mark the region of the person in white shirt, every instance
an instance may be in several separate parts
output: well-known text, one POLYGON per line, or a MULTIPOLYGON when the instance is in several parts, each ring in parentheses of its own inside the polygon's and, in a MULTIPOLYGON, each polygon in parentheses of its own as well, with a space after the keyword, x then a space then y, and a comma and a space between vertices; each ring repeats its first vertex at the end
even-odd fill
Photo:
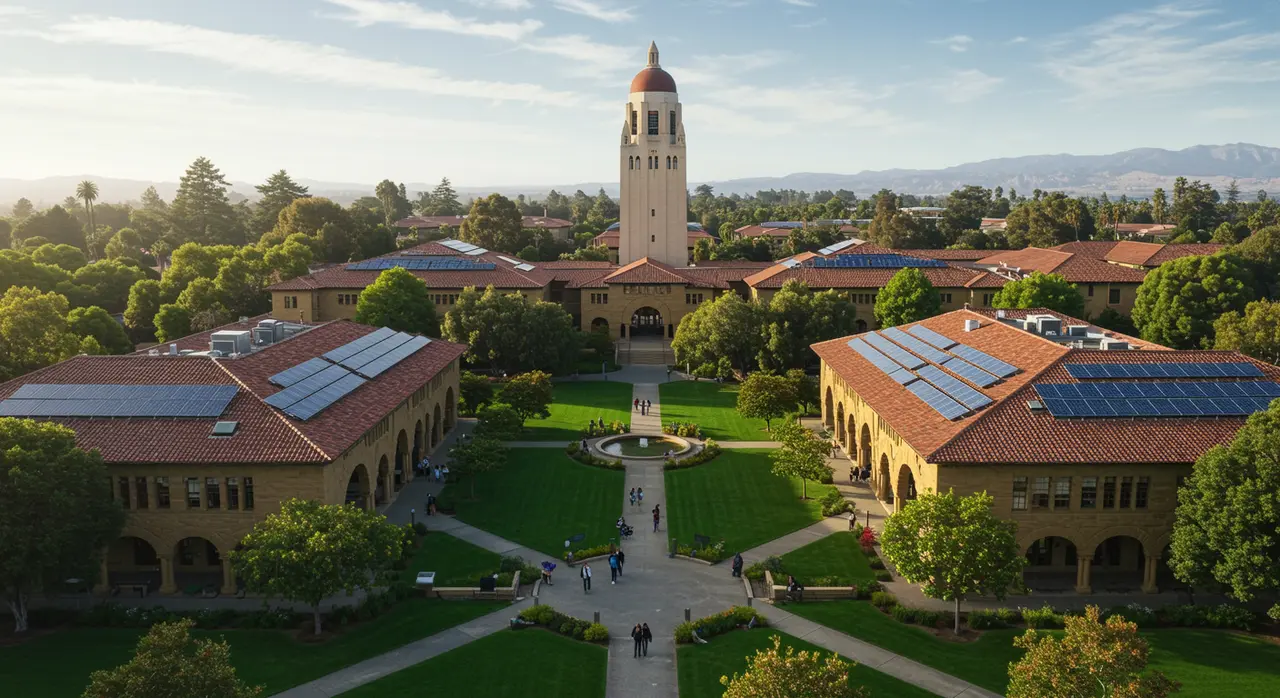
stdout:
POLYGON ((584 563, 580 572, 583 583, 584 594, 585 593, 590 591, 592 574, 590 566, 584 563))

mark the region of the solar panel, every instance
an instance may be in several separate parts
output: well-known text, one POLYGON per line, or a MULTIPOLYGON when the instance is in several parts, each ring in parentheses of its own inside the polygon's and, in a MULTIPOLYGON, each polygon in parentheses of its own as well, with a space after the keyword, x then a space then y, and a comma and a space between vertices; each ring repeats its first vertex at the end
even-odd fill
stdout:
POLYGON ((941 363, 948 370, 964 378, 975 385, 985 388, 998 382, 999 378, 958 357, 953 357, 941 363))
POLYGON ((815 268, 870 268, 945 267, 946 263, 938 260, 913 257, 897 254, 838 254, 830 257, 819 257, 809 260, 808 264, 815 268))
POLYGON ((913 372, 900 368, 889 373, 889 377, 902 385, 906 385, 917 379, 917 377, 913 372))
POLYGON ((907 389, 948 420, 954 420, 966 414, 969 410, 964 406, 954 400, 925 381, 916 381, 906 385, 907 389))
MULTIPOLYGON (((413 271, 483 271, 496 269, 495 263, 455 257, 410 258, 403 257, 396 257, 367 260, 346 265, 346 270, 359 271, 382 271, 396 267, 400 267, 413 271)), ((478 252, 468 252, 463 254, 481 254, 486 251, 480 248, 478 252)))
POLYGON ((903 349, 876 332, 864 334, 863 338, 867 343, 908 369, 914 369, 926 364, 926 362, 903 349))
POLYGON ((376 359, 356 369, 357 373, 371 379, 376 377, 397 364, 431 342, 430 338, 415 336, 408 341, 403 343, 376 359))
POLYGON ((885 373, 891 375, 895 371, 900 370, 901 366, 880 352, 873 348, 860 338, 855 338, 848 341, 848 346, 854 350, 867 360, 885 373))
POLYGON ((535 269, 534 266, 526 263, 522 263, 515 266, 514 268, 521 271, 530 271, 535 269))
POLYGON ((859 241, 851 239, 846 239, 832 244, 819 250, 818 253, 824 255, 831 254, 847 248, 858 243, 859 241))
POLYGON ((271 383, 281 387, 288 387, 299 381, 317 373, 332 364, 321 358, 317 357, 275 374, 268 379, 271 383))
POLYGON ((365 383, 365 379, 353 374, 348 374, 285 409, 286 413, 299 420, 306 421, 365 383))
POLYGON ((804 227, 805 223, 794 221, 770 221, 759 224, 761 228, 788 229, 796 229, 804 227))
POLYGON ((464 252, 464 254, 472 256, 477 256, 486 253, 487 251, 486 249, 477 247, 477 248, 464 252))
POLYGON ((983 369, 1002 378, 1006 378, 1018 372, 1017 368, 976 349, 962 344, 956 344, 950 351, 983 369))
POLYGON ((235 385, 120 385, 98 384, 29 384, 20 387, 10 398, 0 402, 0 416, 59 417, 154 417, 177 418, 217 417, 222 414, 239 390, 235 385))
POLYGON ((339 347, 324 354, 323 358, 331 362, 337 363, 387 338, 395 335, 397 331, 384 327, 378 329, 373 332, 339 347))
POLYGON ((780 262, 781 265, 788 268, 793 268, 801 264, 801 262, 797 260, 793 259, 787 259, 780 262))
POLYGON ((343 366, 351 370, 355 370, 384 355, 402 344, 412 339, 413 335, 401 332, 397 332, 389 337, 339 362, 343 366))
POLYGON ((1140 378, 1259 377, 1265 375, 1256 365, 1246 362, 1198 362, 1196 363, 1096 364, 1068 364, 1066 368, 1071 376, 1078 379, 1140 378))
POLYGON ((939 349, 948 349, 958 343, 928 328, 921 325, 915 325, 908 329, 909 333, 923 340, 927 343, 939 349))
POLYGON ((880 333, 902 346, 932 362, 940 364, 953 357, 944 352, 940 351, 899 329, 895 327, 883 329, 880 333))
POLYGON ((502 255, 498 255, 498 258, 511 264, 516 265, 523 263, 519 260, 515 259, 502 255))
POLYGON ((333 365, 308 378, 265 398, 264 402, 279 409, 284 410, 294 404, 350 373, 345 367, 333 365))
POLYGON ((1043 397, 1042 401, 1050 413, 1056 418, 1109 417, 1169 417, 1244 416, 1267 409, 1269 404, 1269 398, 1253 396, 1230 399, 1224 398, 1140 398, 1103 400, 1054 397, 1043 397))
POLYGON ((1155 399, 1166 398, 1200 400, 1218 398, 1271 398, 1280 397, 1280 383, 1265 381, 1226 382, 1222 383, 1157 381, 1141 383, 1136 382, 1047 384, 1036 384, 1035 388, 1042 397, 1068 399, 1101 400, 1137 398, 1155 399))
POLYGON ((920 376, 969 409, 976 410, 992 403, 991 399, 952 376, 933 366, 926 366, 919 369, 920 376))

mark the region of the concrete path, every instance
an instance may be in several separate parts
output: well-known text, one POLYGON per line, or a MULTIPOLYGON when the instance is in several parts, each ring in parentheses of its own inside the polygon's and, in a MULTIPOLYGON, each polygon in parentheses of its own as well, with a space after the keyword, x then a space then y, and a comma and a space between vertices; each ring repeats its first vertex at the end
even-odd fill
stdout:
POLYGON ((775 449, 781 446, 780 442, 772 441, 718 441, 717 443, 723 448, 754 449, 775 449))
POLYGON ((643 402, 647 400, 652 402, 651 408, 643 415, 633 407, 631 426, 631 433, 642 435, 654 435, 662 433, 661 407, 659 400, 659 388, 657 383, 634 383, 633 388, 633 403, 637 399, 643 402))
POLYGON ((747 565, 772 556, 780 557, 799 548, 819 540, 833 533, 840 531, 847 531, 849 527, 847 516, 829 517, 807 527, 783 536, 743 552, 742 555, 747 565))
POLYGON ((871 668, 947 698, 999 698, 999 695, 914 661, 889 652, 876 646, 795 615, 776 607, 761 609, 772 627, 800 638, 871 668))
POLYGON ((396 672, 405 669, 476 640, 503 630, 509 626, 510 619, 518 614, 519 608, 511 605, 497 611, 347 667, 310 682, 276 694, 277 698, 326 698, 338 695, 396 672))

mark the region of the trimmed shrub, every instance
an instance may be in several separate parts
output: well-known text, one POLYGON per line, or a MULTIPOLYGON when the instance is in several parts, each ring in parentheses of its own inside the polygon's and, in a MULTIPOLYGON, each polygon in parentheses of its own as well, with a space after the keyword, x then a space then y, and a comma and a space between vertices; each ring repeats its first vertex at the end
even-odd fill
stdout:
POLYGON ((696 630, 699 637, 705 639, 728 632, 742 626, 750 624, 754 620, 755 626, 762 627, 767 626, 767 620, 752 607, 736 606, 723 612, 677 625, 675 632, 675 639, 677 643, 685 644, 693 642, 693 634, 696 630))
POLYGON ((596 467, 608 470, 625 470, 625 467, 620 459, 608 459, 596 457, 588 451, 583 451, 579 442, 570 442, 565 449, 566 454, 576 461, 585 465, 596 467))
POLYGON ((720 455, 722 451, 721 447, 713 440, 709 439, 705 442, 702 450, 694 454, 677 461, 671 458, 665 459, 663 469, 666 470, 675 470, 692 467, 707 463, 720 455))
POLYGON ((898 604, 896 597, 892 593, 881 591, 874 591, 870 593, 870 600, 873 605, 883 610, 897 606, 898 604))
POLYGON ((1118 615, 1126 620, 1134 623, 1140 628, 1148 628, 1155 625, 1158 619, 1154 610, 1150 608, 1134 602, 1124 606, 1113 607, 1106 612, 1106 616, 1118 615))
POLYGON ((838 490, 833 489, 827 491, 821 500, 821 511, 824 516, 833 516, 843 514, 854 510, 854 506, 852 502, 846 500, 838 490))
POLYGON ((755 580, 762 580, 766 570, 770 572, 776 577, 784 573, 784 569, 781 560, 778 556, 770 556, 763 561, 754 563, 744 569, 744 574, 748 579, 755 580))
MULTIPOLYGON (((598 556, 607 555, 612 552, 611 545, 607 544, 591 546, 572 551, 573 559, 579 561, 584 559, 598 556)), ((569 552, 567 551, 561 555, 565 560, 569 560, 569 552)))
POLYGON ((1256 622, 1256 615, 1246 608, 1225 604, 1208 608, 1207 617, 1210 627, 1219 628, 1227 628, 1245 630, 1251 630, 1256 622))
POLYGON ((1008 624, 1003 621, 998 615, 996 611, 988 610, 975 610, 969 612, 966 621, 969 628, 975 630, 1003 629, 1008 627, 1008 624))
POLYGON ((702 439, 702 433, 698 424, 689 422, 671 422, 663 424, 662 429, 664 434, 682 437, 695 438, 702 439))
POLYGON ((559 634, 576 639, 594 642, 608 641, 608 630, 602 625, 592 623, 566 615, 545 604, 538 604, 521 610, 517 616, 523 620, 537 624, 559 634))
POLYGON ((875 580, 882 582, 889 582, 893 581, 892 574, 886 570, 881 569, 875 572, 875 580))
POLYGON ((1021 614, 1023 619, 1028 627, 1037 629, 1058 628, 1064 627, 1064 618, 1063 614, 1057 613, 1052 606, 1046 605, 1039 609, 1021 608, 1021 614))
POLYGON ((608 630, 604 625, 597 623, 592 623, 586 630, 583 635, 583 639, 589 642, 606 642, 610 639, 608 630))
POLYGON ((871 569, 876 570, 884 570, 885 566, 884 562, 877 556, 869 558, 869 565, 871 569))

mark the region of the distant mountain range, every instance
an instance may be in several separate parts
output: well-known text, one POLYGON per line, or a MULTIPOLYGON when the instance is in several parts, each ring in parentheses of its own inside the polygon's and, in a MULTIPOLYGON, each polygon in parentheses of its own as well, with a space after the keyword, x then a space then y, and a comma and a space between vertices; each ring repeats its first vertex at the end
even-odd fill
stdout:
MULTIPOLYGON (((1251 199, 1258 189, 1280 194, 1280 148, 1240 143, 1223 145, 1201 145, 1175 151, 1146 147, 1107 155, 1037 155, 987 160, 942 169, 865 171, 855 174, 795 173, 779 177, 756 177, 707 182, 719 193, 754 194, 758 190, 787 189, 806 191, 848 189, 865 196, 885 187, 901 193, 944 194, 967 184, 1011 188, 1028 193, 1035 188, 1083 193, 1147 197, 1156 187, 1170 188, 1176 176, 1204 180, 1222 191, 1232 179, 1236 179, 1244 197, 1251 199)), ((99 184, 100 201, 136 201, 148 186, 155 186, 162 197, 170 201, 177 189, 177 183, 122 179, 92 175, 77 175, 28 180, 0 178, 0 210, 5 210, 21 196, 41 205, 55 204, 73 192, 78 181, 90 178, 99 184)), ((508 196, 523 194, 540 199, 550 188, 569 195, 580 189, 592 195, 601 188, 616 196, 617 182, 585 182, 572 184, 457 187, 462 198, 498 192, 508 196)), ((328 197, 345 205, 361 196, 373 194, 373 184, 331 182, 299 178, 313 195, 328 197)), ((250 182, 232 182, 232 198, 256 198, 257 194, 250 182)), ((406 183, 409 192, 430 190, 436 183, 406 183)))

